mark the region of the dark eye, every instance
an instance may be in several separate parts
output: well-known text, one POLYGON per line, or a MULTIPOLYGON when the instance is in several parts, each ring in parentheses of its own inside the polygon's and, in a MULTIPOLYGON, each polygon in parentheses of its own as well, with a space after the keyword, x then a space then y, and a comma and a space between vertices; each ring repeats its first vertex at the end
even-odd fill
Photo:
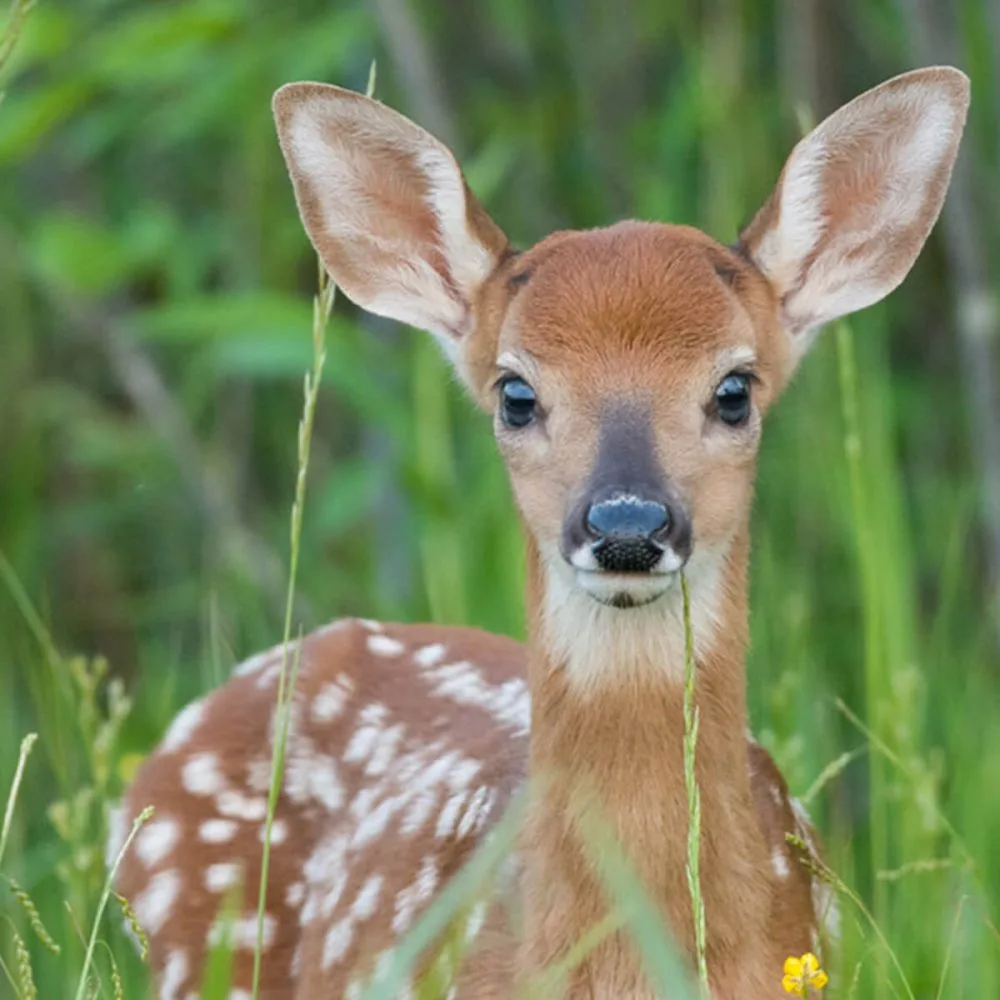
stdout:
POLYGON ((537 402, 533 389, 521 378, 512 376, 504 379, 500 384, 500 413, 503 423, 507 426, 513 428, 524 428, 535 418, 537 402))
POLYGON ((750 376, 744 373, 734 372, 726 376, 718 386, 715 393, 715 407, 720 420, 731 426, 740 426, 748 420, 751 408, 750 395, 750 376))

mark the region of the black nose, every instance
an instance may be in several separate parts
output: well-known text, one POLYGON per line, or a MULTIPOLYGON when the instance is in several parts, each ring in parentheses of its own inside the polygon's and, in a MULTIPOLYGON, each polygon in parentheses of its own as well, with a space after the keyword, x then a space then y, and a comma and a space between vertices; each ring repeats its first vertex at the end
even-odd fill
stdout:
POLYGON ((669 533, 670 521, 667 507, 660 503, 629 495, 617 495, 593 504, 588 509, 586 517, 587 530, 594 540, 591 549, 600 568, 609 572, 647 572, 655 566, 664 551, 659 541, 669 533))

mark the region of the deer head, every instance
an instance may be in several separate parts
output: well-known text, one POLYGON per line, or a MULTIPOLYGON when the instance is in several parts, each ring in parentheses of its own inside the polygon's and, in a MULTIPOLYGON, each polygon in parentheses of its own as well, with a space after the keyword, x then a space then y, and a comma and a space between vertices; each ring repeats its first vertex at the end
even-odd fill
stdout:
POLYGON ((557 233, 518 253, 472 195, 451 153, 428 133, 380 103, 332 86, 293 83, 277 92, 273 108, 305 229, 329 272, 350 299, 369 311, 427 330, 439 341, 474 400, 490 414, 528 537, 531 575, 540 594, 540 621, 554 656, 582 677, 601 676, 606 661, 655 657, 665 616, 676 618, 678 572, 685 567, 691 583, 699 643, 724 615, 735 547, 743 552, 762 421, 823 324, 877 302, 903 281, 938 216, 958 149, 969 97, 968 78, 953 68, 931 68, 903 74, 851 101, 797 143, 774 191, 732 247, 689 227, 626 221, 603 229, 557 233))

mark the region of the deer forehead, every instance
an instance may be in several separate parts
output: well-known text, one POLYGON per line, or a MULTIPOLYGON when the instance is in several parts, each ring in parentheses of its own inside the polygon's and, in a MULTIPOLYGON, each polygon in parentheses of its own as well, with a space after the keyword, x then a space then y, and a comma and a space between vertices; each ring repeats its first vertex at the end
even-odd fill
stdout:
POLYGON ((495 379, 495 368, 510 369, 532 381, 556 383, 569 393, 593 398, 626 391, 632 396, 668 402, 674 394, 704 393, 705 383, 741 365, 751 364, 767 373, 784 368, 780 338, 775 336, 777 308, 760 273, 737 255, 697 230, 682 226, 627 221, 602 229, 557 233, 517 257, 495 278, 506 301, 498 309, 496 288, 486 293, 485 317, 498 325, 491 355, 486 380, 495 379))

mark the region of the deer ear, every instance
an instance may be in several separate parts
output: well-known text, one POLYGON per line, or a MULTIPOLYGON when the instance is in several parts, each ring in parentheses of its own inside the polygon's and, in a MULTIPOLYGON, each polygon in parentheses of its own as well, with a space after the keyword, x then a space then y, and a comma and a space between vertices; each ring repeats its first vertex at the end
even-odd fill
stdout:
POLYGON ((336 284, 351 300, 368 311, 432 332, 454 359, 462 339, 471 334, 473 305, 478 288, 495 268, 508 246, 506 238, 473 197, 451 152, 435 138, 399 114, 373 99, 326 84, 299 83, 283 86, 274 96, 273 107, 280 143, 293 184, 299 211, 309 238, 336 284))
POLYGON ((898 286, 911 268, 941 210, 965 122, 969 99, 969 79, 957 69, 942 67, 906 72, 863 94, 832 114, 793 149, 774 192, 739 238, 745 252, 770 281, 780 302, 781 320, 791 340, 794 361, 808 348, 812 334, 823 324, 877 302, 898 286))

